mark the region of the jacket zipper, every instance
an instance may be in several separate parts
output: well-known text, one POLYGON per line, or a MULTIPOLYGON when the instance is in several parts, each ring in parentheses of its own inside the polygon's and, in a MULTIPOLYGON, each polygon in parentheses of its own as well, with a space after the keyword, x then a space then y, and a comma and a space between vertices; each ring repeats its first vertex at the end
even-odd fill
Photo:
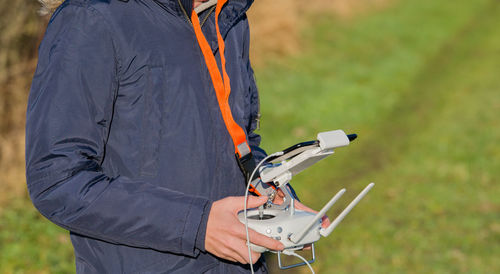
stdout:
MULTIPOLYGON (((185 19, 192 27, 192 23, 190 18, 187 13, 187 12, 180 1, 181 0, 177 0, 178 3, 183 13, 185 19)), ((201 27, 203 27, 203 26, 208 19, 211 13, 215 10, 216 6, 217 5, 215 5, 211 7, 207 13, 207 14, 203 19, 201 22, 201 27)))
POLYGON ((201 27, 203 27, 203 26, 208 19, 211 13, 214 12, 214 11, 216 8, 215 4, 211 9, 210 7, 210 9, 205 17, 202 21, 201 23, 201 27))
POLYGON ((178 4, 179 5, 181 9, 185 19, 189 24, 190 25, 192 26, 192 23, 189 16, 188 16, 187 12, 184 7, 180 1, 181 0, 177 0, 178 4))
MULTIPOLYGON (((181 3, 180 0, 177 0, 178 3, 181 9, 184 16, 183 17, 187 23, 191 26, 192 26, 192 23, 190 18, 187 13, 187 12, 181 3)), ((215 10, 216 6, 214 4, 213 8, 212 6, 207 13, 207 14, 201 22, 201 28, 205 24, 209 17, 211 13, 215 10)), ((167 10, 163 3, 157 1, 153 1, 158 4, 162 9, 167 10)))

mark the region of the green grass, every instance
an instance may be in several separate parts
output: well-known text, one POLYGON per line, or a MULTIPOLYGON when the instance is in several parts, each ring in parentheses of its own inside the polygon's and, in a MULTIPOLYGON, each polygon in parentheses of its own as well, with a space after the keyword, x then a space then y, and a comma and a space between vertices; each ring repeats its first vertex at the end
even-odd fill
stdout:
POLYGON ((74 273, 75 271, 73 250, 70 241, 68 232, 51 223, 43 217, 35 210, 28 197, 22 197, 12 201, 0 216, 0 273, 74 273))
POLYGON ((359 133, 361 137, 348 148, 338 149, 337 154, 298 176, 293 183, 305 202, 319 208, 341 187, 347 187, 351 198, 371 180, 377 183, 371 194, 361 203, 332 235, 318 244, 319 259, 315 266, 319 273, 496 273, 500 271, 500 262, 497 258, 500 253, 500 189, 495 179, 500 173, 500 149, 497 143, 500 138, 500 121, 497 117, 500 109, 500 4, 496 1, 457 1, 449 5, 439 1, 405 1, 386 11, 346 24, 325 18, 307 37, 313 41, 309 52, 300 57, 287 69, 275 70, 273 74, 260 74, 263 108, 263 137, 273 136, 263 144, 271 152, 294 142, 311 139, 317 131, 340 128, 359 133))
MULTIPOLYGON (((319 257, 313 267, 320 273, 500 273, 500 187, 496 178, 500 177, 500 120, 497 116, 500 110, 500 2, 493 0, 457 1, 408 0, 396 2, 388 9, 347 20, 327 15, 311 18, 313 27, 304 33, 305 47, 301 55, 256 69, 261 96, 263 147, 270 153, 297 142, 314 139, 316 132, 341 128, 361 136, 348 147, 339 149, 336 154, 295 177, 292 183, 304 202, 318 209, 340 188, 347 187, 348 191, 340 204, 329 215, 334 215, 371 180, 376 183, 375 188, 351 213, 329 238, 321 240, 317 246, 319 257)), ((74 272, 73 256, 67 233, 46 221, 32 208, 26 196, 14 201, 2 211, 0 218, 0 273, 63 273, 74 272)), ((306 267, 294 271, 308 273, 306 267)))

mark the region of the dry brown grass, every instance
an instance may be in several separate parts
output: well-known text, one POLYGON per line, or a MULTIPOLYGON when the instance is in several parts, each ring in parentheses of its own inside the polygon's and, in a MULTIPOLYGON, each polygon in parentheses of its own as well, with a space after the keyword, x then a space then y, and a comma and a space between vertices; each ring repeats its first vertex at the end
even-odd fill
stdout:
POLYGON ((252 32, 251 37, 251 54, 254 64, 260 65, 268 59, 296 54, 304 47, 304 43, 300 38, 301 34, 311 23, 311 19, 315 16, 334 16, 342 20, 347 20, 362 13, 378 10, 387 6, 393 0, 301 0, 256 0, 253 5, 248 14, 252 32))
MULTIPOLYGON (((2 0, 0 4, 0 187, 0 209, 11 199, 26 197, 26 190, 24 174, 24 139, 25 111, 28 92, 36 62, 36 48, 43 32, 46 19, 39 16, 40 4, 35 0, 20 0, 10 1, 2 0)), ((285 56, 297 53, 301 50, 300 34, 302 30, 308 26, 311 15, 336 16, 340 18, 349 18, 361 12, 378 8, 384 7, 389 0, 330 0, 326 1, 316 0, 257 0, 249 13, 252 29, 252 54, 254 62, 258 65, 264 63, 262 60, 272 59, 278 56, 285 56)), ((60 0, 50 0, 54 3, 60 0)))
POLYGON ((25 109, 30 82, 35 66, 36 48, 46 22, 36 14, 39 7, 37 2, 33 0, 15 1, 0 1, 0 8, 0 183, 1 187, 0 196, 0 209, 10 199, 21 197, 26 193, 24 174, 24 139, 25 109))

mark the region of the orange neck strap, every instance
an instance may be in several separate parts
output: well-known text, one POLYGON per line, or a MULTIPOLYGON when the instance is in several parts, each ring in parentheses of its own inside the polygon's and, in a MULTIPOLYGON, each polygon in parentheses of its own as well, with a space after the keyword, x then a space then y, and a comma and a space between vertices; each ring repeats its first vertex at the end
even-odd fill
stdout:
POLYGON ((218 18, 223 5, 228 1, 226 0, 219 0, 216 7, 215 18, 215 22, 221 62, 222 74, 220 72, 214 55, 202 31, 198 16, 194 10, 192 12, 191 19, 197 40, 203 54, 216 94, 221 113, 227 129, 233 141, 236 153, 239 159, 250 153, 250 148, 247 142, 244 130, 234 121, 228 101, 231 90, 230 84, 230 80, 225 68, 226 64, 224 53, 225 49, 225 45, 219 29, 218 18))

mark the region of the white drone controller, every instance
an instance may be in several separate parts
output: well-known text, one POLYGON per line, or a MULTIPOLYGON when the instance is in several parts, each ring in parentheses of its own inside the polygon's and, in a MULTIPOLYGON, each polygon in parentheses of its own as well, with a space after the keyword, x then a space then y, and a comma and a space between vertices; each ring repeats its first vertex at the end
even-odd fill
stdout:
MULTIPOLYGON (((318 133, 316 141, 301 143, 291 147, 279 153, 280 156, 270 157, 268 161, 273 164, 260 168, 260 177, 252 182, 259 194, 268 196, 268 203, 261 207, 247 210, 245 219, 245 211, 239 212, 238 216, 242 224, 248 222, 248 227, 260 233, 280 241, 285 246, 285 250, 278 253, 278 261, 280 269, 286 269, 307 264, 305 262, 284 267, 281 262, 280 254, 304 248, 307 244, 312 244, 312 260, 307 263, 311 263, 315 261, 314 242, 319 240, 321 236, 326 237, 330 234, 351 210, 370 190, 375 185, 371 182, 331 223, 327 228, 322 228, 322 217, 347 190, 342 189, 332 197, 330 201, 316 214, 295 208, 295 199, 287 185, 293 176, 326 157, 334 153, 335 148, 346 146, 357 137, 355 134, 347 135, 341 130, 318 133), (277 192, 277 188, 281 189, 284 194, 283 203, 278 205, 272 202, 277 192), (272 182, 276 188, 267 183, 272 182)), ((263 247, 251 244, 252 251, 261 252, 271 251, 263 247)))

